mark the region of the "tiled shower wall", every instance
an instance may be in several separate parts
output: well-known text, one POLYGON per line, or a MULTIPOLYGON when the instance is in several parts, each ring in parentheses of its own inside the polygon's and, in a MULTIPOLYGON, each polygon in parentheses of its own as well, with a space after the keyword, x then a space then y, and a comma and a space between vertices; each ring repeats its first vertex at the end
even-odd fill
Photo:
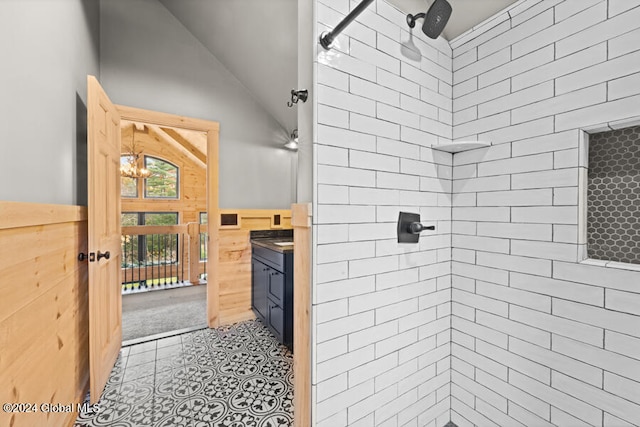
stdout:
POLYGON ((581 263, 584 231, 579 208, 579 181, 584 179, 586 162, 580 141, 583 130, 601 130, 635 122, 640 113, 640 2, 636 0, 526 0, 453 42, 453 138, 491 140, 495 146, 454 155, 452 214, 452 420, 459 426, 637 426, 640 419, 640 272, 581 263))
MULTIPOLYGON (((401 43, 410 40, 404 15, 384 2, 377 0, 337 38, 330 52, 319 47, 315 67, 316 125, 314 147, 314 235, 313 344, 314 351, 313 394, 315 426, 444 426, 450 417, 450 253, 450 203, 452 156, 426 147, 451 137, 451 82, 451 49, 445 41, 426 42, 426 37, 415 35, 413 40, 422 53, 422 59, 410 60, 402 55, 401 43), (396 222, 400 211, 421 213, 424 223, 436 225, 436 231, 424 233, 419 244, 399 245, 396 240, 396 222)), ((317 33, 335 26, 354 6, 347 0, 316 1, 317 33)))

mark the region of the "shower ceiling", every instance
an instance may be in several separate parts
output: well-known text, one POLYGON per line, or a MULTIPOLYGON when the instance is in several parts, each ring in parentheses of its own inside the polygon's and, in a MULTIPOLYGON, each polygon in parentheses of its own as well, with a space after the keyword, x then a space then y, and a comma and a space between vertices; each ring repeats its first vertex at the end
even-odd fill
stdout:
MULTIPOLYGON (((442 34, 445 39, 451 40, 461 34, 517 1, 518 0, 448 0, 454 10, 442 34)), ((428 8, 435 0, 387 0, 392 4, 405 13, 415 14, 421 12, 426 12, 428 8)))

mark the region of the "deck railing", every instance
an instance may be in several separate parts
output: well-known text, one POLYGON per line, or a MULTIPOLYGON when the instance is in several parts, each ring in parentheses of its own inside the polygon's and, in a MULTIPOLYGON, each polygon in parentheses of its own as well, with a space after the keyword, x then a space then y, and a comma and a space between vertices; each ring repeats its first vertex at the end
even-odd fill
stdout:
POLYGON ((197 284, 206 282, 207 224, 189 223, 187 224, 160 226, 134 226, 122 227, 122 293, 144 290, 159 289, 178 286, 186 284, 197 284))

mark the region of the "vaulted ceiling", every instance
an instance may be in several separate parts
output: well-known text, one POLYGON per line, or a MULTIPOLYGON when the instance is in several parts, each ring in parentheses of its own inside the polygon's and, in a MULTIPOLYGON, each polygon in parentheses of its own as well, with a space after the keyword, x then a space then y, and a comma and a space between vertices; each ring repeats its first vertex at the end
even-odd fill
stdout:
MULTIPOLYGON (((247 89, 269 114, 289 132, 297 127, 296 108, 287 107, 291 89, 297 88, 297 0, 159 0, 247 89)), ((450 40, 515 2, 517 0, 449 0, 453 13, 442 36, 450 40)), ((425 12, 434 0, 388 0, 404 13, 425 12)))

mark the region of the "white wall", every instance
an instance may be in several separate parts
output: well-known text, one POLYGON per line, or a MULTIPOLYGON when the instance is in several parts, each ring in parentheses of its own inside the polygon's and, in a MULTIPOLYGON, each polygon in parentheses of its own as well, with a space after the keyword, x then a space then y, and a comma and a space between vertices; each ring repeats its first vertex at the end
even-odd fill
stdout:
POLYGON ((635 271, 578 264, 583 248, 579 220, 579 179, 586 165, 580 149, 581 129, 597 129, 640 114, 640 2, 636 0, 593 0, 587 1, 525 0, 491 22, 453 41, 453 78, 454 138, 493 140, 494 147, 454 155, 453 180, 452 422, 462 426, 632 426, 640 419, 640 268, 635 271))
POLYGON ((0 153, 0 200, 63 204, 86 204, 86 74, 98 75, 99 69, 99 21, 97 1, 65 0, 3 0, 0 4, 0 51, 3 55, 0 70, 0 128, 3 132, 0 153))
MULTIPOLYGON (((446 41, 426 42, 426 36, 416 34, 415 39, 423 54, 421 62, 402 57, 400 42, 410 39, 404 15, 381 0, 376 1, 335 40, 334 49, 325 52, 319 45, 315 63, 315 120, 313 166, 314 170, 313 345, 313 413, 316 426, 442 426, 449 421, 450 335, 450 219, 451 155, 428 148, 432 143, 451 139, 451 51, 446 41), (397 244, 396 223, 400 210, 421 213, 424 223, 436 225, 436 232, 424 232, 419 244, 397 244)), ((321 0, 314 2, 317 20, 314 30, 315 37, 328 27, 332 28, 351 10, 349 0, 321 0)))
POLYGON ((114 103, 216 121, 220 123, 220 208, 288 208, 295 197, 293 188, 292 153, 281 148, 290 135, 251 96, 236 78, 157 0, 109 0, 100 2, 101 22, 101 52, 100 59, 101 83, 114 103))

